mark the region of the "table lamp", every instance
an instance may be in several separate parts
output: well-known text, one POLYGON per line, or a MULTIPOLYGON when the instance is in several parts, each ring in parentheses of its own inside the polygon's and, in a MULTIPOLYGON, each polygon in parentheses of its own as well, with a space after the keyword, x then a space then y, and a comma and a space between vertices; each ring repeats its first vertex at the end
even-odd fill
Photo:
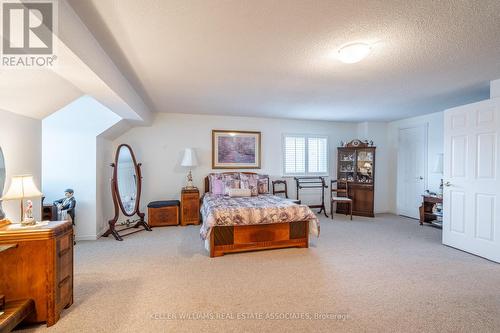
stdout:
POLYGON ((187 177, 187 184, 186 188, 188 189, 192 189, 194 188, 192 180, 192 174, 191 167, 197 166, 197 161, 196 154, 193 148, 185 148, 184 153, 183 159, 180 166, 189 167, 189 171, 187 177))
POLYGON ((21 224, 25 225, 29 225, 34 224, 34 220, 32 216, 24 217, 24 200, 30 198, 35 198, 42 197, 42 193, 38 189, 34 183, 33 176, 29 175, 22 175, 20 176, 14 176, 12 177, 10 186, 5 195, 0 199, 5 201, 10 200, 20 200, 21 202, 20 209, 21 207, 21 224))
MULTIPOLYGON (((435 164, 433 169, 433 173, 443 175, 443 153, 438 153, 436 159, 435 164)), ((441 197, 443 194, 443 178, 441 178, 439 190, 440 193, 439 194, 441 197)))

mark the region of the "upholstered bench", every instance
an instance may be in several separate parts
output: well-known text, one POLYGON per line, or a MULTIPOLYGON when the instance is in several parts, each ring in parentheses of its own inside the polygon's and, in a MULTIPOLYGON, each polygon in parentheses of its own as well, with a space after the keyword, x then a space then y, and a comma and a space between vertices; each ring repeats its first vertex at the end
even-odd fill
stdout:
POLYGON ((155 201, 148 204, 148 224, 152 227, 179 225, 179 212, 180 200, 168 200, 166 201, 155 201))

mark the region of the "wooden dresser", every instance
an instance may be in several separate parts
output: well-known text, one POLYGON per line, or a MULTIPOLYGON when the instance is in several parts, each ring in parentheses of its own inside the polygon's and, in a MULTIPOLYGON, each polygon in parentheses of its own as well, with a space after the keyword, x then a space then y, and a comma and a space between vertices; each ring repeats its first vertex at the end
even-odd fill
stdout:
POLYGON ((46 322, 48 327, 54 325, 58 320, 63 309, 73 304, 73 228, 71 222, 65 221, 54 221, 45 226, 22 228, 15 224, 8 225, 0 228, 0 246, 10 246, 7 250, 0 252, 0 294, 4 294, 6 301, 25 299, 33 299, 35 303, 35 313, 29 316, 25 321, 32 322, 46 322))
POLYGON ((196 225, 200 223, 200 197, 198 188, 190 189, 183 188, 181 194, 181 225, 184 226, 190 224, 194 224, 196 225))

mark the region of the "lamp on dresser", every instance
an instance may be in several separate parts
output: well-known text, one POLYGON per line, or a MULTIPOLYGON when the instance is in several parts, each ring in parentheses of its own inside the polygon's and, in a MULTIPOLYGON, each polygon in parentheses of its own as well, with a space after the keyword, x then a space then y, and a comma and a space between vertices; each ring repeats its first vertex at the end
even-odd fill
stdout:
POLYGON ((197 165, 197 161, 196 154, 193 148, 185 148, 184 153, 183 159, 181 163, 181 166, 190 168, 189 169, 189 171, 187 175, 187 184, 185 188, 188 189, 194 189, 192 178, 192 170, 191 172, 192 167, 198 166, 197 165))
POLYGON ((5 195, 0 199, 4 201, 13 200, 20 200, 20 220, 21 224, 28 225, 32 225, 36 223, 32 216, 32 209, 28 211, 25 217, 24 200, 26 199, 35 198, 39 198, 43 195, 34 183, 33 176, 29 175, 23 175, 19 176, 13 176, 11 182, 10 186, 5 195))

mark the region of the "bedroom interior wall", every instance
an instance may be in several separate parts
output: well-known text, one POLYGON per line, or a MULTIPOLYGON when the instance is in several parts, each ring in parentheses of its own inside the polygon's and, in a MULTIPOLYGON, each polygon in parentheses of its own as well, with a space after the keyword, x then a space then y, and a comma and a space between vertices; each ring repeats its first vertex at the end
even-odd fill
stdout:
POLYGON ((358 138, 362 140, 373 140, 375 147, 376 145, 375 166, 375 189, 374 204, 376 213, 388 212, 392 212, 392 203, 387 198, 393 197, 390 185, 390 179, 393 175, 389 172, 390 152, 388 148, 388 143, 389 139, 388 134, 388 123, 384 122, 363 122, 357 124, 357 128, 358 138))
MULTIPOLYGON (((30 174, 34 177, 35 184, 41 189, 41 121, 39 120, 15 114, 4 110, 0 110, 0 146, 3 151, 5 161, 6 173, 6 182, 4 192, 8 189, 11 177, 15 175, 30 174)), ((15 222, 20 221, 20 215, 19 200, 2 202, 2 206, 8 218, 15 222)), ((32 201, 34 206, 33 212, 36 219, 40 219, 41 211, 40 198, 32 201)))
POLYGON ((490 82, 490 98, 500 98, 500 79, 498 79, 490 82))
MULTIPOLYGON (((143 163, 143 191, 141 201, 141 208, 144 212, 148 202, 156 200, 179 198, 181 189, 185 183, 186 169, 180 166, 184 147, 195 147, 199 165, 193 169, 194 184, 203 189, 203 177, 212 172, 211 163, 211 129, 245 130, 262 131, 262 168, 258 170, 247 170, 271 175, 271 179, 282 178, 282 134, 290 133, 327 135, 330 155, 329 168, 331 177, 336 177, 336 166, 337 146, 341 140, 348 141, 359 137, 360 131, 358 123, 294 120, 263 118, 165 113, 158 113, 151 127, 137 127, 131 129, 113 141, 113 146, 107 158, 108 162, 114 159, 114 150, 120 143, 126 143, 131 145, 139 162, 143 163)), ((380 180, 380 186, 376 186, 376 196, 380 197, 376 202, 375 212, 387 212, 383 197, 387 182, 384 178, 384 167, 377 165, 377 180, 380 180)), ((371 135, 377 135, 374 141, 387 137, 385 123, 368 125, 367 139, 371 135)), ((307 202, 315 202, 319 200, 319 193, 305 194, 300 197, 307 202)), ((295 198, 295 185, 292 177, 287 177, 289 196, 295 198)), ((327 189, 324 196, 330 197, 327 189)), ((378 149, 383 152, 382 143, 378 149)), ((328 207, 328 199, 324 200, 328 207)), ((214 170, 218 172, 225 170, 214 170)))
POLYGON ((390 196, 388 202, 392 203, 389 211, 397 214, 397 160, 399 145, 399 129, 416 126, 424 124, 428 126, 427 169, 427 188, 431 191, 438 192, 442 175, 433 173, 435 162, 439 153, 443 153, 444 138, 443 135, 444 127, 443 112, 438 112, 421 116, 409 118, 388 123, 388 162, 388 174, 393 175, 392 177, 387 177, 388 181, 389 191, 387 192, 390 196))
POLYGON ((108 225, 107 221, 113 217, 114 211, 111 193, 110 181, 112 177, 112 168, 109 166, 112 160, 108 157, 114 155, 114 150, 112 144, 112 140, 99 134, 96 141, 96 182, 97 186, 96 199, 96 228, 97 236, 100 237, 106 230, 108 225))
POLYGON ((64 190, 69 187, 75 189, 75 197, 77 201, 75 221, 76 221, 75 233, 78 240, 92 240, 97 238, 99 230, 97 220, 100 216, 102 208, 99 198, 98 183, 101 176, 97 166, 102 164, 98 159, 97 136, 102 132, 120 120, 121 118, 90 96, 83 96, 42 120, 42 159, 43 191, 46 196, 46 202, 49 203, 64 196, 64 190))

